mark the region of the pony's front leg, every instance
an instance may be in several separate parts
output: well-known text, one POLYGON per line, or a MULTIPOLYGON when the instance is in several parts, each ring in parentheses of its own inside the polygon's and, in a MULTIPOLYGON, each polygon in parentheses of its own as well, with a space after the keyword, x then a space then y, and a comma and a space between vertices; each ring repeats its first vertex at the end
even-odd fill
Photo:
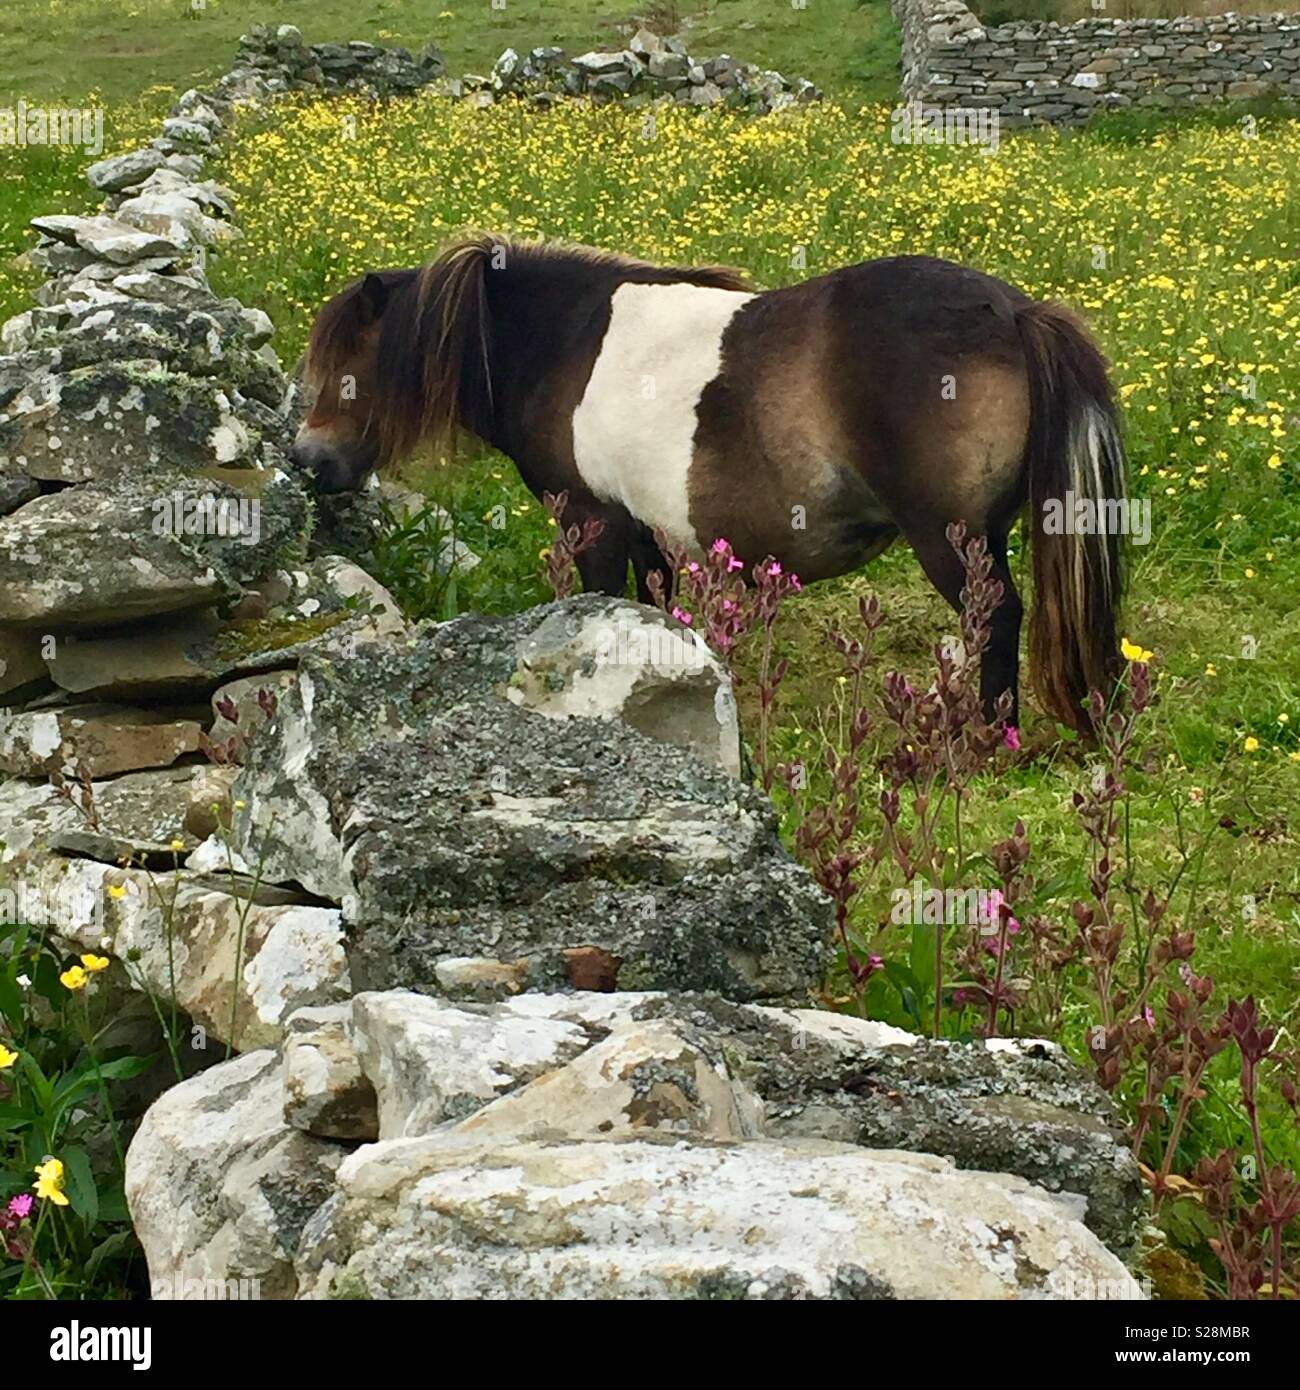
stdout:
POLYGON ((581 529, 588 520, 597 519, 604 524, 593 544, 578 553, 575 560, 585 592, 597 592, 619 597, 626 593, 633 523, 629 513, 621 506, 601 503, 594 499, 571 499, 565 511, 562 523, 566 530, 575 525, 581 529))
POLYGON ((660 577, 665 595, 669 598, 673 596, 675 575, 650 530, 644 526, 638 526, 631 542, 631 560, 636 583, 638 600, 645 605, 654 605, 655 599, 649 584, 650 575, 657 572, 660 577))

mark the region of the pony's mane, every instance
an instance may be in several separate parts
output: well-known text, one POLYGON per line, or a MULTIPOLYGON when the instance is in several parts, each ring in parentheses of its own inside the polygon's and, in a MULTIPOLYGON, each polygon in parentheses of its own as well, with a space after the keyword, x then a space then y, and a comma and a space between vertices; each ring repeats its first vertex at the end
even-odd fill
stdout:
MULTIPOLYGON (((375 370, 375 396, 368 426, 378 445, 380 469, 391 465, 426 440, 447 440, 461 427, 479 429, 493 417, 492 328, 485 277, 495 258, 504 255, 506 266, 549 267, 609 281, 611 288, 620 283, 682 283, 732 290, 749 290, 751 282, 739 271, 722 266, 664 267, 614 252, 560 242, 521 241, 502 235, 476 232, 453 241, 431 263, 419 269, 379 273, 389 298, 380 329, 375 370)), ((340 374, 355 355, 366 324, 362 292, 367 277, 361 277, 327 304, 313 327, 304 362, 307 376, 318 381, 340 374)))

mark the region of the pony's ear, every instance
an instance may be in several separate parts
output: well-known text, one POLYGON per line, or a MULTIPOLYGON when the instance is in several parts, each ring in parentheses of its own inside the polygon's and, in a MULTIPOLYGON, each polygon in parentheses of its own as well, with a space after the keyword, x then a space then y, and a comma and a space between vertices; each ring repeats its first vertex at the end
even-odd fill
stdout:
POLYGON ((378 275, 371 273, 365 276, 358 293, 358 309, 363 326, 367 326, 378 320, 383 314, 388 297, 388 288, 382 278, 378 275))

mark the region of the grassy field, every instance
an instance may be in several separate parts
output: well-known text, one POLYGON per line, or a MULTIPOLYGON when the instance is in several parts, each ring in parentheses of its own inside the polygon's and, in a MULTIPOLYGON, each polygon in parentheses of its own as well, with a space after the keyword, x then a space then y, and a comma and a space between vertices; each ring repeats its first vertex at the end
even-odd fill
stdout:
MULTIPOLYGON (((1197 970, 1216 977, 1216 1000, 1252 993, 1292 1041, 1300 1023, 1300 449, 1300 120, 1263 112, 1254 133, 1229 113, 1168 121, 1116 119, 1087 130, 1006 138, 997 152, 891 145, 887 107, 870 101, 892 60, 886 7, 821 1, 805 10, 724 2, 699 11, 698 45, 808 73, 837 97, 819 108, 756 122, 726 113, 664 112, 650 141, 637 114, 570 105, 544 118, 509 104, 481 113, 426 97, 381 108, 291 100, 243 122, 215 174, 235 191, 245 238, 211 268, 215 286, 271 313, 284 359, 297 357, 319 303, 359 270, 424 261, 451 230, 469 225, 586 241, 659 259, 733 262, 770 287, 865 258, 902 252, 948 256, 1085 310, 1112 361, 1125 416, 1134 495, 1152 500, 1152 543, 1134 550, 1126 633, 1154 653, 1160 691, 1135 778, 1123 880, 1173 893, 1172 913, 1198 933, 1197 970), (343 114, 357 116, 355 138, 344 138, 343 114)), ((396 4, 350 13, 343 5, 209 3, 200 19, 146 25, 129 14, 161 7, 70 3, 49 6, 46 54, 6 29, 0 64, 29 96, 58 83, 47 53, 90 44, 74 16, 118 37, 118 59, 100 45, 83 75, 63 74, 67 94, 98 85, 120 103, 122 145, 166 93, 126 100, 150 82, 179 87, 226 64, 233 36, 254 18, 301 21, 309 38, 392 37, 415 45, 436 36, 456 68, 485 64, 506 42, 599 42, 617 6, 513 4, 500 19, 484 6, 396 4)), ((874 588, 887 610, 876 675, 893 666, 928 682, 933 645, 954 623, 906 551, 894 550, 863 574, 816 586, 790 603, 779 636, 792 667, 781 697, 777 752, 815 765, 825 745, 842 743, 845 693, 827 634, 852 623, 859 596, 874 588)), ((1086 888, 1087 864, 1070 797, 1088 776, 1089 752, 1056 733, 1031 706, 1024 716, 1026 755, 980 781, 969 813, 971 842, 989 844, 1022 819, 1031 838, 1036 910, 1061 921, 1086 888)), ((538 555, 550 532, 507 460, 468 445, 457 458, 420 457, 408 474, 454 513, 460 534, 485 560, 457 593, 458 606, 509 612, 545 598, 538 555), (510 523, 498 530, 487 519, 503 503, 510 523)), ((31 162, 0 193, 0 240, 16 251, 27 212, 77 206, 74 157, 31 162)), ((1242 1133, 1228 1055, 1210 1072, 1210 1101, 1185 1138, 1185 1163, 1242 1133)), ((855 904, 854 932, 886 956, 904 948, 880 892, 855 904)), ((1067 997, 1062 1036, 1078 1054, 1093 1014, 1083 992, 1067 997)), ((1269 1144, 1295 1162, 1294 1135, 1275 1106, 1265 1116, 1269 1144)), ((21 274, 0 288, 0 310, 19 308, 28 283, 21 274)))
POLYGON ((888 0, 818 0, 797 11, 785 0, 672 0, 639 8, 625 0, 511 0, 501 9, 480 0, 257 0, 6 0, 0 43, 0 105, 18 98, 80 100, 95 91, 111 105, 131 101, 146 87, 163 84, 193 85, 228 69, 238 36, 256 23, 296 24, 310 43, 364 38, 419 48, 436 41, 453 72, 485 71, 504 48, 558 44, 574 51, 620 44, 620 28, 643 17, 664 34, 680 27, 694 52, 707 55, 722 51, 796 75, 809 75, 826 89, 840 95, 883 97, 892 91, 898 54, 888 0))

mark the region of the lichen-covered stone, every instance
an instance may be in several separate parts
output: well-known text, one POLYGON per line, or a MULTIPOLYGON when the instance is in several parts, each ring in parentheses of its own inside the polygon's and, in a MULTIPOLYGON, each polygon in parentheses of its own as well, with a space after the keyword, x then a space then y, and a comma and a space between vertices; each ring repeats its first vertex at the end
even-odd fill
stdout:
POLYGON ((210 1069, 170 1089, 148 1111, 128 1150, 125 1189, 134 1228, 148 1254, 152 1296, 157 1299, 209 1298, 213 1281, 247 1281, 245 1296, 272 1299, 294 1298, 298 1285, 293 1266, 306 1222, 333 1190, 334 1175, 346 1151, 284 1123, 282 1066, 276 1054, 260 1051, 210 1069))
POLYGON ((100 161, 88 167, 85 172, 85 177, 92 187, 101 192, 110 193, 118 192, 143 182, 152 173, 163 166, 165 156, 159 151, 146 147, 100 161))
POLYGON ((185 250, 166 238, 131 226, 104 215, 82 216, 54 215, 32 218, 31 226, 52 240, 64 245, 73 246, 100 260, 123 265, 151 258, 179 257, 185 250))
POLYGON ((108 483, 93 483, 40 497, 0 521, 0 623, 43 629, 94 627, 202 607, 234 597, 259 574, 303 554, 310 517, 310 501, 298 476, 279 470, 229 470, 221 477, 202 477, 155 469, 108 483), (190 527, 188 519, 220 506, 232 525, 190 527), (249 527, 235 526, 232 519, 248 517, 249 527))
MULTIPOLYGON (((284 439, 265 439, 260 425, 236 391, 214 379, 170 370, 163 359, 192 365, 207 352, 225 353, 220 325, 211 316, 129 301, 113 311, 113 321, 122 323, 121 360, 101 361, 116 344, 102 338, 92 321, 60 338, 61 346, 26 355, 15 363, 20 389, 0 405, 0 471, 57 483, 106 482, 146 469, 175 469, 194 472, 215 467, 253 469, 279 460, 265 445, 279 449, 284 439), (130 360, 134 351, 161 352, 163 356, 130 360), (191 341, 175 335, 183 330, 194 335, 191 341)), ((247 354, 229 364, 235 379, 252 359, 247 354)), ((209 359, 200 369, 212 370, 216 359, 209 359)))
POLYGON ((687 754, 618 724, 578 716, 560 723, 502 701, 453 709, 409 743, 380 743, 342 767, 329 802, 333 824, 341 830, 351 957, 359 986, 433 988, 437 960, 483 953, 486 942, 505 961, 529 958, 534 987, 571 983, 569 952, 595 948, 611 962, 607 989, 714 989, 733 998, 804 998, 822 972, 830 930, 829 903, 779 843, 774 812, 765 797, 687 754))
MULTIPOLYGON (((347 890, 338 830, 331 823, 328 801, 346 757, 379 742, 403 742, 460 703, 484 703, 483 722, 491 726, 503 704, 552 715, 557 734, 565 717, 577 713, 615 720, 686 745, 717 764, 733 762, 734 707, 724 674, 712 658, 656 665, 657 651, 647 637, 672 637, 661 616, 634 605, 590 595, 505 618, 468 615, 447 624, 423 624, 411 640, 371 646, 361 660, 313 659, 303 665, 300 690, 286 692, 275 728, 259 745, 241 785, 249 809, 235 828, 240 836, 275 813, 278 841, 267 874, 276 879, 294 879, 337 902, 347 890), (673 720, 673 695, 681 700, 681 720, 673 720)), ((553 732, 542 722, 535 736, 545 742, 553 732)), ((482 957, 481 949, 465 949, 454 954, 482 957)))
POLYGON ((0 783, 0 861, 31 848, 51 849, 113 863, 122 860, 162 863, 194 848, 197 841, 183 829, 190 803, 190 769, 165 768, 131 773, 105 781, 92 782, 89 797, 73 775, 74 796, 64 797, 47 781, 27 782, 16 780, 0 783))
POLYGON ((941 1157, 862 1150, 822 1141, 707 1144, 657 1140, 489 1143, 466 1150, 435 1139, 366 1145, 338 1168, 339 1196, 320 1208, 303 1233, 297 1262, 299 1297, 593 1299, 1019 1299, 1141 1298, 1140 1290, 1121 1262, 1075 1219, 1075 1205, 1011 1176, 963 1172, 941 1157))

